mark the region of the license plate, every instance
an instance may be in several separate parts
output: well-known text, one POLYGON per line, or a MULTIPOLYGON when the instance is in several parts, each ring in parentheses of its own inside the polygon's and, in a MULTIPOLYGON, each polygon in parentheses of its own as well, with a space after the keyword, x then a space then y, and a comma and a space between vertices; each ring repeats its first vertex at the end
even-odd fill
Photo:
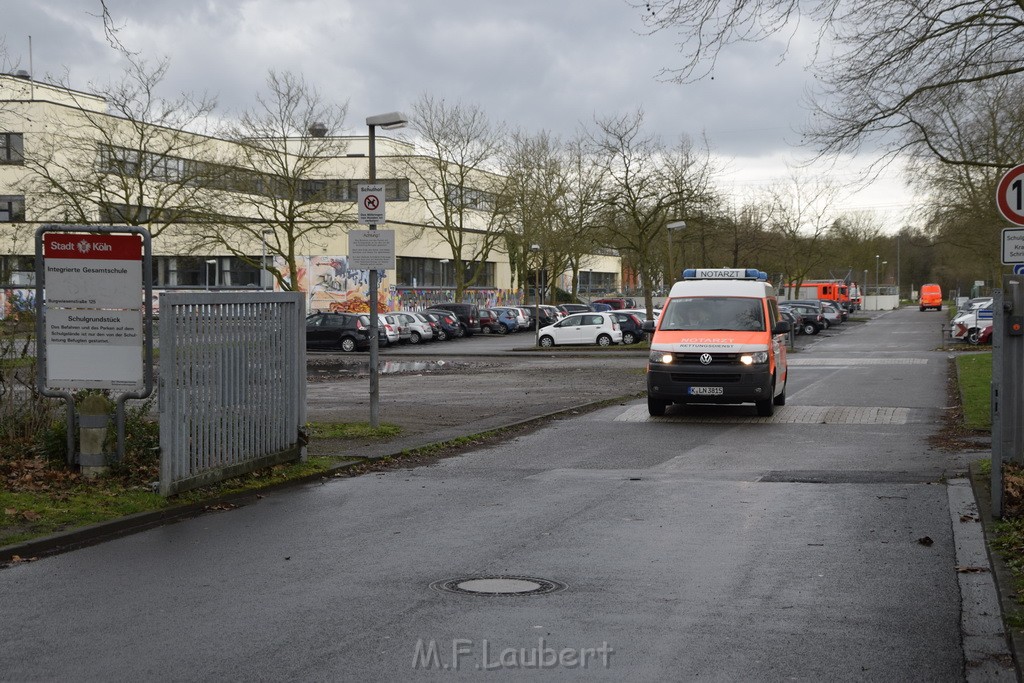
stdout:
POLYGON ((723 395, 724 391, 723 387, 688 387, 688 395, 699 396, 718 396, 723 395))

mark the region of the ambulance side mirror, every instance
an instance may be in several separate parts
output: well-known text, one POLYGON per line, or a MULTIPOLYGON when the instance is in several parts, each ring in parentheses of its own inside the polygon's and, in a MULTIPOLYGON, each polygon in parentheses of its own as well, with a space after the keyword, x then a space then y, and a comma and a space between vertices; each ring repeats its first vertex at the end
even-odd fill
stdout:
POLYGON ((785 334, 790 333, 791 327, 790 322, 786 320, 779 320, 775 325, 772 330, 772 335, 785 334))
POLYGON ((656 321, 650 320, 645 320, 642 325, 642 331, 649 333, 653 333, 655 330, 656 321))

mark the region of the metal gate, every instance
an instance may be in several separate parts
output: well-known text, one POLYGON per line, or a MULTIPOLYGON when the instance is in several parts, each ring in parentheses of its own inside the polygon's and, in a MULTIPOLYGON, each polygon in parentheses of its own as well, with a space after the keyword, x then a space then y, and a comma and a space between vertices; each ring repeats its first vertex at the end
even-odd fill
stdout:
POLYGON ((302 292, 196 292, 161 294, 159 309, 159 399, 161 462, 160 491, 163 496, 178 493, 273 464, 305 458, 305 445, 302 433, 306 415, 305 301, 302 292))

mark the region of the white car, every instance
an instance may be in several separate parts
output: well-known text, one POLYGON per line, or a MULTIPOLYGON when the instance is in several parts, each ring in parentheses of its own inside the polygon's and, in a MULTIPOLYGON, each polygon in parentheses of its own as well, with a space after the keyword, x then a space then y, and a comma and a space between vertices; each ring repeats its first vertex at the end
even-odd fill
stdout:
POLYGON ((379 324, 383 325, 386 331, 389 345, 407 342, 410 340, 410 330, 407 324, 401 321, 397 315, 389 313, 380 316, 379 324))
POLYGON ((427 319, 418 313, 407 311, 401 311, 391 314, 398 317, 400 321, 409 327, 409 343, 414 344, 426 341, 431 341, 434 337, 433 329, 427 319))
POLYGON ((994 299, 990 297, 982 297, 968 300, 958 311, 956 316, 950 322, 950 334, 952 339, 966 339, 971 329, 977 329, 984 326, 979 324, 979 311, 988 311, 987 315, 983 314, 986 320, 991 320, 991 309, 994 299))
POLYGON ((609 312, 588 312, 570 315, 555 324, 542 328, 539 333, 539 346, 547 348, 558 345, 571 344, 594 344, 605 346, 622 343, 622 332, 618 324, 609 312))

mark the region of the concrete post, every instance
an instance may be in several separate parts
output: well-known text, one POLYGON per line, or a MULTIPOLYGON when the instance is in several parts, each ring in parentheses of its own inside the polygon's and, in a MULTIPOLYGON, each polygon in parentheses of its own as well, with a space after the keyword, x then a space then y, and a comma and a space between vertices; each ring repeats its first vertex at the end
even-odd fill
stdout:
POLYGON ((81 472, 85 477, 93 477, 106 473, 107 469, 107 463, 104 448, 111 406, 110 400, 101 394, 90 394, 80 403, 79 412, 80 446, 81 450, 79 459, 81 472))

